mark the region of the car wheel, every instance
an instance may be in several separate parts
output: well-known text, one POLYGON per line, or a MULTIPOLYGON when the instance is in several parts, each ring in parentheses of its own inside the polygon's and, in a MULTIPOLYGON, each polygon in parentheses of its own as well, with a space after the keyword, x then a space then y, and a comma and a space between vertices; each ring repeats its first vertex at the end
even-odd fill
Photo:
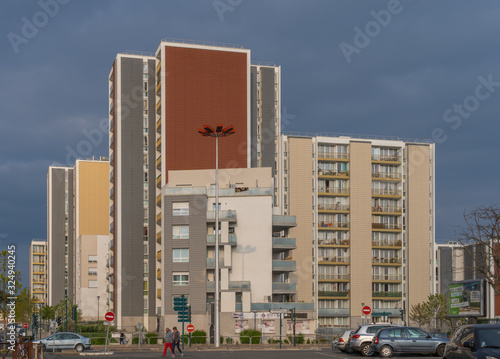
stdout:
POLYGON ((442 344, 438 346, 436 350, 436 356, 441 357, 443 357, 445 349, 445 345, 443 344, 442 344))
POLYGON ((81 344, 77 344, 75 347, 76 351, 79 352, 83 352, 84 350, 84 346, 81 344))
POLYGON ((393 354, 393 348, 387 345, 383 345, 379 353, 381 357, 391 357, 393 354))
POLYGON ((370 348, 370 343, 365 343, 361 345, 361 354, 364 356, 371 356, 373 355, 373 351, 370 348))

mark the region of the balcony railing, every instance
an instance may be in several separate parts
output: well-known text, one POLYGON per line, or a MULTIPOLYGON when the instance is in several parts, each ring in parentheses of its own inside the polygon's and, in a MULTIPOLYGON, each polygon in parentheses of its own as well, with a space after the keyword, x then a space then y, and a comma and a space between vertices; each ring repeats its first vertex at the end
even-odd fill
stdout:
POLYGON ((318 274, 318 279, 321 280, 349 280, 350 278, 350 274, 341 274, 337 273, 329 274, 320 274, 322 273, 318 274))
POLYGON ((318 259, 319 262, 324 262, 343 263, 349 263, 350 257, 348 256, 319 256, 318 259))
POLYGON ((319 204, 318 206, 318 210, 337 211, 349 211, 350 207, 349 205, 343 204, 319 204))
POLYGON ((296 239, 294 238, 285 238, 273 237, 272 240, 272 246, 275 248, 279 248, 292 249, 296 248, 296 239))
POLYGON ((330 223, 322 221, 318 223, 318 227, 321 228, 349 228, 349 222, 335 222, 337 221, 329 222, 330 223))
POLYGON ((350 245, 350 240, 348 239, 319 239, 318 245, 350 245))
MULTIPOLYGON (((234 210, 220 210, 219 213, 219 220, 223 220, 236 221, 237 219, 237 212, 234 210)), ((207 211, 207 221, 211 222, 215 221, 215 211, 207 211)))
POLYGON ((275 271, 295 271, 296 269, 296 261, 292 260, 273 260, 272 263, 272 269, 275 271))
POLYGON ((379 297, 383 298, 390 297, 394 298, 395 297, 402 297, 402 292, 394 292, 378 291, 376 292, 372 292, 372 297, 379 297))
POLYGON ((385 196, 387 195, 394 196, 400 196, 402 195, 402 191, 399 189, 386 189, 372 188, 372 195, 381 195, 385 196))
POLYGON ((349 291, 320 291, 322 290, 318 291, 318 296, 323 297, 348 297, 349 295, 349 291))
POLYGON ((377 240, 372 240, 372 246, 377 246, 396 247, 401 247, 402 243, 402 241, 400 240, 386 240, 381 239, 377 240))
MULTIPOLYGON (((214 267, 215 265, 215 258, 207 258, 207 266, 210 267, 214 267)), ((224 264, 224 258, 219 258, 219 266, 223 266, 224 264)))
POLYGON ((402 178, 402 174, 401 173, 385 172, 372 172, 372 178, 376 178, 395 179, 400 179, 402 178))
POLYGON ((372 161, 376 161, 393 162, 401 162, 401 156, 397 155, 380 155, 372 154, 372 161))
MULTIPOLYGON (((230 234, 229 233, 227 242, 223 242, 221 238, 221 235, 219 235, 219 243, 222 244, 227 243, 236 245, 237 241, 236 235, 234 234, 230 234)), ((207 235, 207 244, 215 245, 215 235, 213 234, 209 235, 207 235)))
POLYGON ((332 171, 320 169, 318 169, 318 175, 321 176, 326 176, 341 177, 345 177, 345 178, 349 177, 349 172, 347 171, 332 171))
POLYGON ((400 206, 373 206, 372 208, 372 212, 384 212, 397 213, 401 213, 402 209, 400 206))
POLYGON ((230 281, 228 287, 231 290, 238 290, 251 289, 251 282, 249 281, 230 281))
POLYGON ((273 282, 272 285, 272 291, 275 292, 296 292, 296 284, 294 283, 281 283, 273 282))
POLYGON ((331 152, 325 153, 327 152, 318 152, 317 158, 334 159, 349 159, 349 153, 331 152))
POLYGON ((398 224, 382 223, 372 223, 372 229, 385 229, 396 230, 400 230, 401 228, 402 227, 398 224))
POLYGON ((373 257, 372 259, 372 263, 377 264, 401 264, 401 260, 399 257, 387 258, 383 258, 373 257))
POLYGON ((318 189, 319 194, 320 193, 335 194, 349 194, 349 188, 347 187, 340 188, 338 187, 332 187, 326 188, 322 187, 318 189))
POLYGON ((375 281, 401 281, 402 278, 401 275, 397 274, 372 274, 372 280, 375 281))
POLYGON ((350 314, 350 309, 348 308, 319 308, 318 311, 318 316, 321 317, 342 317, 349 316, 350 314))

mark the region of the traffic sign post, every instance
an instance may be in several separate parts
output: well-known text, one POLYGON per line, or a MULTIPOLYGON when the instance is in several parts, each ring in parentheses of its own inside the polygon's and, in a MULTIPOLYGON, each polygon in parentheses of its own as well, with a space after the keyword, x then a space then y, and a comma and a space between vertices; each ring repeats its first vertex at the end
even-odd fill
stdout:
POLYGON ((372 311, 370 306, 365 306, 362 308, 362 312, 363 314, 369 316, 367 315, 371 314, 372 311))
POLYGON ((189 333, 189 347, 191 347, 191 333, 195 330, 194 325, 190 324, 186 327, 186 328, 189 333))
POLYGON ((174 300, 174 305, 173 309, 178 312, 178 322, 182 322, 182 349, 184 349, 184 323, 186 322, 190 322, 191 320, 191 308, 187 303, 187 299, 184 294, 179 297, 174 297, 173 302, 174 300))
POLYGON ((112 312, 110 311, 105 314, 105 318, 108 323, 107 326, 107 330, 105 344, 105 352, 107 352, 107 348, 109 333, 109 328, 111 324, 111 323, 115 318, 115 314, 112 312))

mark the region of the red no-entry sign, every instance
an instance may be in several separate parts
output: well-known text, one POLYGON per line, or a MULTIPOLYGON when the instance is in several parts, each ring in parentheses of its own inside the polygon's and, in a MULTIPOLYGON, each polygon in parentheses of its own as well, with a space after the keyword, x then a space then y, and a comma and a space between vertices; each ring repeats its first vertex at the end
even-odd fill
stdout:
POLYGON ((368 306, 364 306, 362 309, 362 313, 365 315, 369 315, 372 311, 370 307, 368 306))
POLYGON ((194 325, 190 324, 187 326, 187 330, 190 334, 191 333, 193 332, 195 328, 194 325))
POLYGON ((28 324, 26 323, 24 323, 23 326, 24 329, 27 329, 28 328, 28 324))
POLYGON ((115 314, 114 313, 110 311, 105 314, 105 318, 108 322, 112 322, 115 318, 115 314))

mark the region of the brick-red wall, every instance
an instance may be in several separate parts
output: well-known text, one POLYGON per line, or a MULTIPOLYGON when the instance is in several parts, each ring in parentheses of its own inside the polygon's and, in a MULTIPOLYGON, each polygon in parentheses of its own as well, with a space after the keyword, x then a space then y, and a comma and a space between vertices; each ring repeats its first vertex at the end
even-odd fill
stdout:
POLYGON ((167 170, 210 169, 215 167, 215 139, 202 137, 197 131, 205 124, 214 126, 218 123, 235 126, 236 134, 219 140, 219 168, 247 168, 247 83, 248 79, 247 68, 247 54, 243 53, 165 46, 165 61, 162 65, 166 74, 163 86, 167 102, 161 105, 165 107, 165 117, 162 122, 166 134, 162 141, 166 158, 166 168, 161 171, 166 178, 167 170))

